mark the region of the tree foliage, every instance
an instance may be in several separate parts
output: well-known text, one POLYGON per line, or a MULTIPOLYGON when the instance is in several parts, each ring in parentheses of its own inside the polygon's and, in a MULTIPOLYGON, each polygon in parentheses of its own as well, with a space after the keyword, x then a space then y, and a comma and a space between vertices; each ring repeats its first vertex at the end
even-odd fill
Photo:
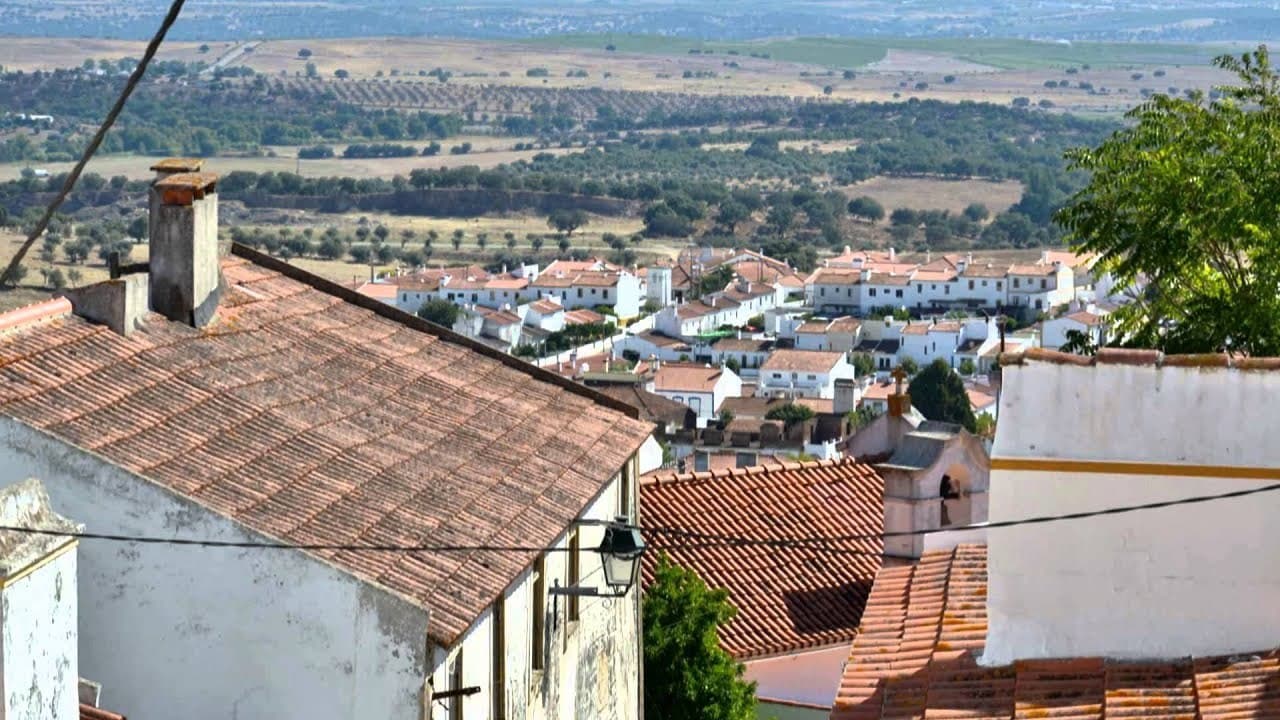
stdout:
POLYGON ((1236 75, 1240 84, 1219 89, 1216 101, 1194 92, 1188 98, 1156 95, 1127 114, 1132 123, 1093 149, 1074 149, 1067 156, 1072 166, 1092 172, 1090 183, 1056 216, 1080 249, 1101 254, 1101 266, 1113 273, 1122 287, 1140 283, 1146 290, 1112 316, 1115 328, 1128 344, 1175 352, 1214 352, 1228 348, 1256 355, 1280 355, 1280 207, 1274 199, 1280 196, 1280 79, 1273 70, 1265 46, 1237 58, 1228 54, 1215 59, 1215 65, 1236 75))
POLYGON ((644 708, 646 716, 666 720, 750 720, 755 715, 755 684, 743 680, 744 667, 720 647, 716 629, 729 622, 736 612, 723 589, 711 590, 693 573, 674 564, 663 554, 658 560, 653 583, 648 587, 643 601, 644 685, 644 708))
POLYGON ((458 307, 451 302, 437 298, 424 302, 416 312, 419 317, 428 321, 447 328, 451 328, 456 320, 459 312, 458 307))
POLYGON ((976 422, 963 381, 942 358, 938 358, 928 365, 911 380, 908 390, 913 406, 928 419, 958 424, 972 432, 976 430, 976 422))
POLYGON ((784 422, 784 427, 789 428, 796 424, 810 420, 815 416, 815 412, 808 406, 790 402, 770 409, 766 414, 766 420, 780 420, 784 422))

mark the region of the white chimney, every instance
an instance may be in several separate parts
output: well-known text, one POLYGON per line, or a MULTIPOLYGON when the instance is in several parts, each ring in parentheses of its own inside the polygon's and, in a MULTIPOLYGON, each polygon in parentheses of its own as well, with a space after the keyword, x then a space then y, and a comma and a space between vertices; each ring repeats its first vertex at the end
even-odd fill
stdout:
POLYGON ((151 309, 172 320, 202 328, 211 321, 217 308, 221 292, 221 279, 217 235, 218 221, 217 176, 211 173, 176 173, 162 178, 151 185, 150 200, 155 212, 150 221, 149 294, 151 309))
POLYGON ((889 262, 896 262, 896 249, 890 246, 888 254, 889 262))
POLYGON ((833 412, 839 415, 846 414, 855 411, 858 396, 857 385, 854 379, 844 378, 838 378, 834 382, 833 412))

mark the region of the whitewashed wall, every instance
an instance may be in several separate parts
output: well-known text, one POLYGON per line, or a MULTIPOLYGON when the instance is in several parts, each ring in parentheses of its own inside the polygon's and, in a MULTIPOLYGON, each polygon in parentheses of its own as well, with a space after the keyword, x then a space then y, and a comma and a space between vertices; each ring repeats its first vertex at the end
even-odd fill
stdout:
MULTIPOLYGON (((989 628, 984 663, 1001 663, 1020 658, 1100 655, 1127 658, 1228 654, 1280 646, 1276 609, 1280 604, 1280 566, 1267 551, 1280 546, 1280 494, 1271 494, 1074 521, 993 530, 989 532, 989 628)), ((1275 443, 1274 397, 1280 396, 1280 373, 1193 367, 1078 366, 1030 362, 1004 368, 1000 426, 995 440, 990 495, 991 521, 1105 508, 1253 488, 1275 480, 1222 477, 1239 471, 1213 468, 1280 468, 1280 443, 1275 443), (1031 471, 1003 469, 1000 462, 1011 458, 1169 464, 1176 467, 1130 472, 1031 471), (1205 477, 1188 477, 1173 469, 1196 465, 1205 477)))
POLYGON ((844 666, 849 654, 849 643, 843 643, 837 646, 775 657, 745 661, 745 680, 757 682, 756 697, 830 707, 833 701, 835 689, 839 686, 844 666))
POLYGON ((77 643, 76 545, 71 541, 29 573, 6 583, 0 593, 0 656, 3 660, 3 719, 8 720, 75 720, 79 717, 77 643))
MULTIPOLYGON (((177 717, 234 717, 244 720, 307 717, 419 720, 426 671, 427 612, 300 552, 138 545, 86 540, 80 544, 78 561, 80 674, 103 684, 102 703, 138 720, 164 720, 177 717)), ((9 418, 0 418, 0 486, 33 476, 43 480, 55 511, 84 523, 89 532, 232 540, 267 539, 125 470, 9 418)))
MULTIPOLYGON (((548 650, 545 670, 535 671, 531 669, 532 595, 534 584, 530 570, 525 572, 506 590, 504 603, 506 702, 503 717, 507 720, 634 720, 639 717, 640 627, 638 586, 623 598, 580 598, 580 620, 569 623, 567 598, 546 598, 544 624, 548 650)), ((449 669, 459 650, 462 654, 463 685, 482 689, 460 701, 464 720, 484 720, 493 717, 493 617, 490 609, 468 630, 460 644, 450 649, 437 648, 434 653, 433 688, 449 688, 449 669)), ((580 585, 603 587, 603 573, 598 555, 594 550, 603 538, 601 526, 580 526, 580 585)), ((617 479, 586 510, 582 518, 611 519, 620 512, 617 479)), ((546 588, 568 584, 568 553, 552 552, 545 555, 546 588)), ((449 718, 449 701, 434 702, 432 718, 449 718)), ((567 534, 556 541, 556 547, 569 547, 567 534)), ((630 497, 634 503, 636 489, 633 472, 630 497)))

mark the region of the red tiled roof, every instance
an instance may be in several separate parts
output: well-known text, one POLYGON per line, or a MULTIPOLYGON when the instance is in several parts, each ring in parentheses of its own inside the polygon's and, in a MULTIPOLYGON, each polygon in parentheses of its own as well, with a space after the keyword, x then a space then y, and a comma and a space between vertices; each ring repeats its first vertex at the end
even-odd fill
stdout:
POLYGON ((564 321, 566 325, 585 324, 596 324, 605 322, 605 316, 595 311, 583 308, 565 312, 564 321))
MULTIPOLYGON (((252 250, 237 246, 222 265, 226 289, 214 323, 199 330, 149 314, 143 327, 128 338, 74 316, 0 337, 0 412, 94 453, 270 538, 293 543, 472 544, 535 546, 551 543, 593 500, 653 429, 623 404, 252 250)), ((534 553, 369 553, 323 551, 311 553, 339 569, 431 610, 430 639, 450 645, 534 558, 534 553)))
POLYGON ((1009 268, 1009 275, 1032 276, 1044 276, 1053 274, 1058 270, 1051 264, 1038 264, 1015 264, 1009 268))
POLYGON ((79 704, 79 716, 80 720, 126 720, 125 716, 111 712, 83 703, 79 704))
POLYGON ((760 370, 765 371, 783 370, 787 371, 828 372, 844 358, 844 353, 840 352, 795 350, 791 349, 779 349, 770 354, 761 365, 760 370))
POLYGON ((929 332, 950 333, 959 333, 962 329, 962 324, 957 321, 944 321, 942 322, 938 322, 929 327, 929 332))
POLYGON ((850 268, 828 267, 819 267, 808 278, 806 282, 810 284, 859 284, 861 277, 861 270, 850 268))
POLYGON ((1280 651, 1268 651, 1251 657, 1125 662, 1093 658, 1022 660, 1001 668, 976 665, 987 639, 987 546, 962 545, 952 550, 926 552, 916 566, 884 567, 877 576, 848 659, 830 716, 831 720, 879 720, 883 718, 980 718, 1018 720, 1025 718, 1186 718, 1280 718, 1280 651))
POLYGON ((1004 278, 1008 273, 1010 267, 1005 265, 995 266, 990 263, 980 264, 968 264, 960 276, 967 278, 1004 278))
POLYGON ((553 301, 544 298, 530 303, 530 309, 543 316, 550 315, 563 310, 563 306, 553 301))
POLYGON ((902 286, 910 285, 911 280, 910 275, 904 273, 888 272, 872 272, 867 283, 875 285, 902 286))
POLYGON ((657 372, 654 379, 655 390, 673 392, 711 392, 722 376, 723 370, 718 367, 684 363, 664 363, 657 372))
POLYGON ((1102 324, 1105 317, 1088 311, 1079 311, 1063 316, 1066 318, 1087 326, 1093 326, 1102 324))
POLYGON ((394 300, 397 296, 399 288, 395 284, 385 283, 365 282, 355 289, 356 291, 365 296, 381 300, 394 300))
MULTIPOLYGON (((662 544, 674 563, 694 571, 712 588, 724 587, 739 613, 719 633, 723 648, 739 659, 784 653, 849 641, 854 635, 872 579, 881 562, 881 540, 843 540, 825 545, 842 551, 837 562, 829 552, 805 548, 780 548, 763 546, 687 547, 674 535, 650 535, 649 543, 662 544)), ((806 539, 880 533, 883 529, 883 481, 872 466, 845 459, 683 474, 653 473, 643 479, 640 492, 647 525, 701 533, 726 534, 757 539, 806 539)), ((651 580, 657 553, 645 554, 645 581, 651 580)))

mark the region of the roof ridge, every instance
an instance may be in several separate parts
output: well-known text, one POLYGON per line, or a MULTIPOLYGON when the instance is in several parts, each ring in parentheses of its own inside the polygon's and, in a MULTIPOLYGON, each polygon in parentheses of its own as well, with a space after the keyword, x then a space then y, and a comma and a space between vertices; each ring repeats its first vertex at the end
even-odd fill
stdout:
POLYGON ((33 303, 0 313, 0 334, 25 328, 31 325, 71 314, 73 310, 71 303, 64 295, 47 300, 33 303))
POLYGON ((667 485, 677 483, 689 483, 734 477, 750 477, 774 475, 783 473, 820 467, 839 467, 847 465, 859 465, 874 469, 873 465, 861 462, 852 457, 845 456, 837 458, 802 461, 782 461, 778 464, 767 465, 763 464, 754 466, 679 473, 665 473, 657 472, 651 473, 648 480, 641 479, 643 484, 654 485, 667 485))
POLYGON ((298 267, 233 241, 231 245, 231 254, 304 284, 314 289, 411 328, 476 352, 538 380, 556 386, 638 420, 640 414, 637 408, 552 372, 526 362, 441 326, 434 324, 298 267))
POLYGON ((1264 356, 1255 357, 1228 353, 1167 354, 1155 349, 1103 347, 1093 357, 1033 347, 1023 350, 998 354, 998 361, 1001 366, 1024 365, 1028 361, 1087 367, 1102 365, 1128 365, 1132 366, 1217 368, 1243 370, 1280 370, 1280 357, 1264 356))

